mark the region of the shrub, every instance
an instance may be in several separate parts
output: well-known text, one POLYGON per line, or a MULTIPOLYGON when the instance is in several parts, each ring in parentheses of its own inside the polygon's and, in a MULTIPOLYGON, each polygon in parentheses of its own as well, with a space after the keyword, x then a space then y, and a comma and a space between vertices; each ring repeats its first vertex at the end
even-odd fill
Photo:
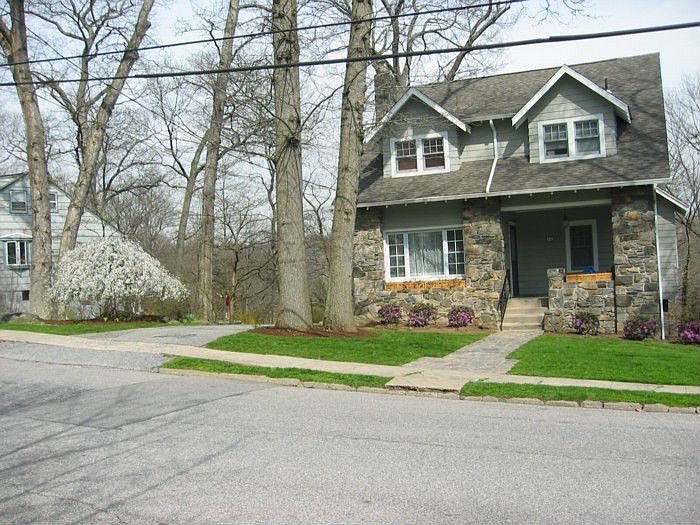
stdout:
POLYGON ((433 319, 437 312, 437 308, 434 306, 427 303, 419 302, 414 304, 410 311, 408 325, 415 327, 421 327, 425 326, 433 319))
POLYGON ((578 334, 585 335, 597 335, 599 331, 600 323, 597 315, 586 312, 578 313, 573 315, 570 322, 571 326, 578 334))
POLYGON ((448 314, 447 318, 449 327, 464 327, 472 324, 475 316, 474 311, 472 308, 464 306, 459 306, 457 307, 453 307, 448 314))
POLYGON ((627 321, 624 326, 623 331, 623 338, 631 340, 643 340, 656 335, 658 328, 657 322, 650 318, 646 319, 640 318, 636 318, 627 321))
POLYGON ((696 320, 683 321, 678 326, 678 336, 682 344, 700 344, 700 321, 696 320))
POLYGON ((53 286, 49 292, 49 299, 59 308, 65 310, 78 305, 85 307, 99 307, 100 316, 114 319, 125 311, 136 312, 140 310, 145 300, 180 301, 187 297, 188 293, 185 287, 175 278, 155 259, 134 243, 125 239, 115 237, 95 239, 87 243, 78 245, 75 249, 65 254, 57 264, 53 286))
POLYGON ((400 306, 396 305, 388 305, 379 309, 378 313, 379 319, 380 324, 396 324, 400 321, 403 316, 400 306))

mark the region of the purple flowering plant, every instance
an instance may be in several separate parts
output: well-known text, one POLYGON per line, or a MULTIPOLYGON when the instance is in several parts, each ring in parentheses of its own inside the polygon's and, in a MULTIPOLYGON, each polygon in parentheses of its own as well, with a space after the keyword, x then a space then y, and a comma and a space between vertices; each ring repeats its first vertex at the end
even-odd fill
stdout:
POLYGON ((696 320, 688 320, 690 321, 685 321, 679 324, 678 329, 678 335, 681 343, 686 344, 700 344, 700 321, 696 320))
POLYGON ((380 324, 396 324, 400 321, 403 316, 403 313, 399 305, 388 305, 379 309, 378 313, 379 319, 380 324))
POLYGON ((423 327, 428 325, 430 321, 434 318, 437 312, 437 308, 430 304, 422 302, 417 302, 412 307, 409 316, 408 325, 414 327, 423 327))
POLYGON ((580 312, 573 315, 570 322, 571 327, 580 335, 597 335, 599 332, 600 323, 597 315, 586 312, 580 312))
POLYGON ((627 321, 623 328, 623 338, 631 340, 643 340, 655 336, 658 330, 658 325, 655 320, 651 319, 636 318, 627 321))
POLYGON ((459 306, 457 307, 453 307, 448 314, 447 319, 449 327, 463 327, 471 325, 474 320, 474 311, 471 307, 459 306))

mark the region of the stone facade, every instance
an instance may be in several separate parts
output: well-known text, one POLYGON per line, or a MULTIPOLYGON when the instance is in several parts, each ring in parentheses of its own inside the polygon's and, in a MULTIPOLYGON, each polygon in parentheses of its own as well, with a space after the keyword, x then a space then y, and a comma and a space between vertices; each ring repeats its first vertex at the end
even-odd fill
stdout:
POLYGON ((554 332, 564 332, 571 331, 570 324, 572 316, 576 313, 586 312, 597 315, 600 322, 600 333, 615 333, 615 283, 611 280, 576 282, 566 282, 564 268, 547 269, 549 286, 548 307, 544 317, 544 330, 554 332))
POLYGON ((658 268, 655 227, 655 215, 653 199, 653 188, 649 186, 634 188, 624 188, 612 191, 612 219, 615 274, 615 287, 617 322, 617 330, 621 331, 627 320, 638 316, 651 317, 660 322, 658 268))

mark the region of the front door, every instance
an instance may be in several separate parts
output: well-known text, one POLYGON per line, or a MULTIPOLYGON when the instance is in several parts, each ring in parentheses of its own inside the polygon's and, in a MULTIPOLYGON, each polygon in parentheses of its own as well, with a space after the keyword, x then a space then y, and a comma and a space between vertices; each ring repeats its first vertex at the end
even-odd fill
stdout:
POLYGON ((515 224, 509 224, 509 237, 510 259, 510 276, 512 292, 512 295, 516 297, 519 296, 518 268, 517 232, 515 224))

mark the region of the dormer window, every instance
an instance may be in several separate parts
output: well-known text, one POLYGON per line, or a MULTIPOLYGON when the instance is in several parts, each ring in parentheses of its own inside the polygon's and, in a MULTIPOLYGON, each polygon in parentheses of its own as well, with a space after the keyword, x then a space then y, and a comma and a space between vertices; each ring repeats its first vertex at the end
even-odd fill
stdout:
POLYGON ((444 172, 449 170, 449 160, 445 153, 447 142, 447 132, 414 137, 407 139, 391 139, 392 169, 393 176, 402 176, 444 172))
POLYGON ((594 117, 574 118, 542 122, 540 124, 540 162, 545 163, 566 160, 574 160, 599 157, 605 156, 605 147, 602 114, 594 117))
POLYGON ((24 214, 28 212, 28 203, 27 192, 23 190, 17 191, 10 191, 10 212, 15 213, 24 214))

